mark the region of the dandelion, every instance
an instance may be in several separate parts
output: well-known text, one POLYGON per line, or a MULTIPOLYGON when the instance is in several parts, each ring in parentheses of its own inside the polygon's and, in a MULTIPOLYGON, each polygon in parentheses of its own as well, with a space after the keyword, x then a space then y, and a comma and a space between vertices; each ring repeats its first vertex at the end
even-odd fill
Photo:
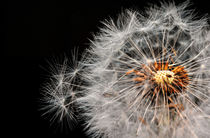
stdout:
MULTIPOLYGON (((76 75, 79 79, 77 81, 78 86, 73 82, 66 80, 70 87, 66 89, 70 91, 74 85, 77 97, 73 102, 77 103, 77 108, 83 112, 82 116, 86 121, 87 129, 87 133, 93 137, 126 138, 149 137, 174 137, 210 137, 210 131, 210 53, 210 33, 206 19, 195 20, 191 10, 187 10, 188 1, 177 6, 173 3, 162 3, 160 7, 154 6, 146 10, 144 16, 136 12, 129 10, 124 14, 121 15, 115 24, 113 20, 104 22, 105 26, 95 38, 86 53, 86 56, 80 61, 81 67, 79 71, 76 75)), ((65 105, 61 98, 49 105, 65 105)), ((63 113, 70 113, 62 109, 58 108, 57 112, 63 116, 63 113)), ((54 97, 58 96, 54 89, 49 92, 54 97)), ((51 101, 50 97, 47 101, 51 101)))

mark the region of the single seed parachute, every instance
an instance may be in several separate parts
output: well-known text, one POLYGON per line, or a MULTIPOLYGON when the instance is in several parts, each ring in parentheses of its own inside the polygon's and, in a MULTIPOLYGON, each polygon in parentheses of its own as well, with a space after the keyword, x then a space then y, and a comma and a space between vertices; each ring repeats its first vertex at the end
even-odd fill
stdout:
POLYGON ((64 117, 64 113, 69 114, 74 107, 83 114, 79 115, 85 119, 87 126, 87 133, 93 137, 116 138, 127 138, 152 137, 163 138, 210 137, 210 56, 210 32, 206 17, 195 21, 191 10, 187 10, 188 1, 177 6, 173 3, 162 3, 160 7, 154 6, 146 10, 144 16, 134 11, 128 10, 118 18, 115 25, 113 19, 104 23, 105 26, 95 38, 81 60, 77 62, 71 70, 63 70, 67 68, 68 64, 64 64, 62 69, 62 79, 60 78, 57 83, 53 83, 53 88, 47 89, 47 93, 50 97, 45 98, 50 105, 47 112, 53 109, 59 110, 56 115, 60 118, 64 117), (59 99, 62 94, 62 99, 70 96, 66 102, 51 102, 59 99), (63 103, 62 106, 58 103, 63 103))

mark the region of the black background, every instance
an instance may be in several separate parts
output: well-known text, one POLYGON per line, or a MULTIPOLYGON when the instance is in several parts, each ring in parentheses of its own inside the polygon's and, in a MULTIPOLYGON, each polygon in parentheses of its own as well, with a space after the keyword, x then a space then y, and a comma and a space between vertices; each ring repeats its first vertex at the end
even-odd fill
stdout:
MULTIPOLYGON (((90 2, 79 0, 74 1, 66 0, 67 1, 52 0, 48 1, 29 0, 25 1, 8 1, 4 8, 5 37, 4 41, 3 56, 4 54, 3 64, 2 81, 3 79, 1 102, 3 102, 1 112, 3 116, 4 128, 7 135, 13 134, 17 136, 25 136, 29 137, 33 136, 38 137, 45 136, 50 137, 55 136, 76 138, 81 137, 85 137, 81 123, 78 123, 72 131, 67 129, 61 130, 55 126, 50 126, 50 122, 46 119, 41 117, 42 112, 38 111, 39 107, 40 91, 40 86, 45 80, 48 73, 45 69, 48 65, 46 61, 50 61, 57 57, 61 57, 64 53, 68 54, 73 48, 78 47, 81 53, 88 46, 89 40, 87 39, 93 39, 92 34, 99 32, 99 27, 103 26, 100 21, 107 19, 110 17, 114 18, 125 9, 129 8, 144 11, 144 7, 149 5, 147 3, 155 3, 159 4, 159 2, 154 0, 149 0, 145 1, 139 0, 124 0, 118 1, 112 0, 111 2, 105 1, 90 2)), ((207 1, 196 0, 192 0, 193 4, 191 7, 196 9, 199 16, 206 13, 210 14, 209 5, 207 1)), ((176 1, 177 4, 184 1, 176 1)))

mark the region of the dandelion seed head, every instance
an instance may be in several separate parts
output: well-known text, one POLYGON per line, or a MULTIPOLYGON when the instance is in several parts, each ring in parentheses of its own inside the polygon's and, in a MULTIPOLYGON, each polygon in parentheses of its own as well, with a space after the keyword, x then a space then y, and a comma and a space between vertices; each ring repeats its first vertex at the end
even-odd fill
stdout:
MULTIPOLYGON (((203 31, 207 25, 206 19, 194 20, 190 10, 185 10, 187 3, 177 6, 173 3, 169 4, 163 3, 161 7, 154 6, 146 11, 147 16, 140 15, 139 13, 128 11, 120 16, 115 25, 112 20, 105 23, 105 28, 101 29, 100 33, 93 42, 92 50, 90 52, 91 64, 89 64, 90 73, 89 75, 91 84, 84 97, 77 99, 81 104, 83 109, 87 111, 86 117, 91 118, 87 121, 89 128, 89 133, 92 133, 96 137, 100 136, 109 137, 176 137, 178 132, 184 129, 179 129, 185 127, 186 135, 194 137, 199 133, 194 130, 187 112, 199 109, 200 104, 209 98, 209 91, 205 84, 209 84, 209 71, 205 72, 205 66, 209 66, 209 55, 205 54, 209 48, 209 39, 203 31)), ((204 115, 197 111, 196 114, 204 115)))
MULTIPOLYGON (((156 6, 152 6, 146 10, 144 15, 137 12, 128 10, 124 13, 120 15, 117 21, 112 20, 104 22, 104 26, 96 36, 86 53, 86 58, 81 61, 82 67, 66 75, 66 74, 60 76, 58 85, 52 89, 53 91, 58 89, 63 96, 76 94, 76 101, 79 109, 84 111, 83 117, 86 121, 88 134, 94 137, 107 137, 111 138, 120 137, 125 138, 150 137, 165 138, 188 137, 209 137, 207 130, 210 126, 206 123, 210 121, 209 107, 210 91, 210 42, 208 26, 206 17, 199 20, 195 20, 191 10, 187 10, 188 1, 177 6, 173 3, 162 3, 160 7, 156 6), (71 79, 78 75, 80 83, 75 90, 68 86, 74 85, 76 79, 71 79), (81 94, 77 98, 77 93, 81 94)), ((59 99, 61 107, 66 107, 65 100, 56 93, 51 92, 49 93, 59 99)))

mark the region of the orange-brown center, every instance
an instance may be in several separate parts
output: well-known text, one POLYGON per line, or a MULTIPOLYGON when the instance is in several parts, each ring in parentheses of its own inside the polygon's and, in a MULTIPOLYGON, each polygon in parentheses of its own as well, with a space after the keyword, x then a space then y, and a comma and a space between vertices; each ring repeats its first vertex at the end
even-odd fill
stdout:
POLYGON ((184 68, 184 67, 180 65, 178 66, 169 65, 169 63, 168 61, 164 62, 159 61, 159 62, 150 63, 149 65, 142 64, 141 70, 140 71, 132 69, 126 73, 127 75, 133 72, 139 77, 132 79, 140 84, 144 83, 144 80, 149 80, 150 83, 155 84, 155 88, 156 86, 158 90, 160 90, 171 93, 177 93, 181 92, 186 88, 189 83, 189 78, 187 72, 184 68))

